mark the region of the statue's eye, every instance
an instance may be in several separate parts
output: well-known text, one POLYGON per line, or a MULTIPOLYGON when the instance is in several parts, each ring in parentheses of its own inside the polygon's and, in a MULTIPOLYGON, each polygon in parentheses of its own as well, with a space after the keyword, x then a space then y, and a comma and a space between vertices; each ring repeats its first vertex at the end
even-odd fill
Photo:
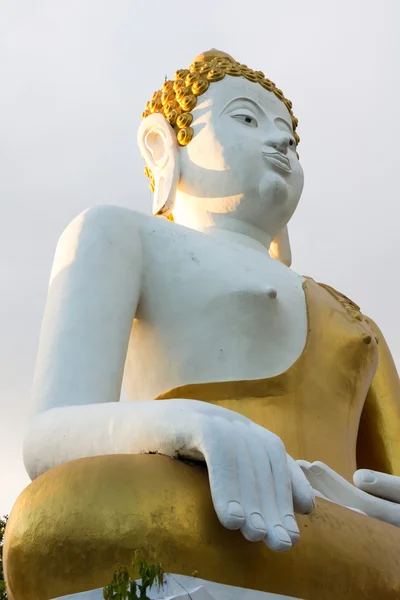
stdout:
POLYGON ((233 114, 230 116, 235 119, 250 127, 256 128, 258 125, 257 121, 255 117, 248 114, 233 114))

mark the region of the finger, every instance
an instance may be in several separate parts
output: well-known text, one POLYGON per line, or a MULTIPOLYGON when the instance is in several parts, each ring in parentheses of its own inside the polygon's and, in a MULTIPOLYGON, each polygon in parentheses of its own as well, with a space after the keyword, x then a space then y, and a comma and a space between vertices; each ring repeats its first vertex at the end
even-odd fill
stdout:
POLYGON ((317 461, 309 467, 307 476, 315 489, 317 489, 329 499, 343 506, 358 510, 372 517, 400 526, 400 506, 396 503, 373 496, 354 486, 323 463, 317 461))
MULTIPOLYGON (((246 539, 253 542, 264 540, 267 534, 267 527, 262 509, 254 465, 254 456, 249 447, 249 427, 236 422, 235 448, 237 455, 238 472, 240 493, 240 500, 245 516, 245 520, 241 528, 241 532, 246 539)), ((258 459, 262 461, 262 457, 257 452, 258 459)))
POLYGON ((358 491, 355 487, 325 464, 319 461, 317 461, 306 466, 302 465, 302 469, 308 480, 311 484, 313 488, 321 493, 330 500, 339 504, 353 506, 358 508, 357 503, 359 498, 358 491))
POLYGON ((325 500, 330 501, 329 499, 320 492, 316 490, 314 490, 314 494, 316 498, 321 498, 325 500))
POLYGON ((227 528, 233 530, 241 528, 245 520, 244 511, 240 502, 240 492, 235 448, 231 433, 232 426, 223 419, 212 417, 213 426, 207 426, 202 436, 201 449, 207 464, 212 498, 214 507, 221 524, 227 528), (218 428, 218 435, 215 434, 218 428))
POLYGON ((295 462, 302 468, 308 468, 310 467, 312 463, 308 461, 304 460, 297 460, 293 462, 295 462))
POLYGON ((371 496, 360 490, 354 486, 325 464, 321 462, 317 461, 306 468, 308 479, 315 489, 327 499, 348 508, 355 509, 360 512, 381 518, 378 514, 380 514, 378 506, 371 496))
MULTIPOLYGON (((270 461, 269 452, 270 448, 266 442, 263 429, 262 435, 253 433, 247 438, 248 449, 254 472, 258 501, 258 511, 262 516, 266 529, 266 534, 264 541, 269 548, 280 552, 289 550, 292 545, 292 540, 290 535, 281 518, 275 487, 275 482, 270 461)), ((294 517, 292 507, 290 513, 290 500, 287 506, 283 508, 284 516, 288 515, 294 517)), ((298 536, 297 524, 289 520, 290 528, 293 532, 294 537, 298 536)))
POLYGON ((286 451, 284 444, 278 437, 269 434, 267 439, 269 459, 270 461, 275 490, 277 505, 281 520, 289 535, 293 544, 299 540, 300 534, 299 529, 294 514, 292 487, 286 451))
POLYGON ((353 476, 354 484, 363 491, 373 495, 393 502, 400 503, 400 478, 395 476, 366 469, 362 469, 355 472, 353 476))
POLYGON ((352 507, 350 506, 346 506, 347 509, 348 507, 348 509, 363 515, 365 516, 369 516, 365 512, 357 508, 352 507))
POLYGON ((287 462, 291 480, 294 511, 299 514, 309 514, 315 509, 315 501, 313 488, 304 472, 299 464, 300 463, 307 465, 311 465, 311 463, 307 463, 307 461, 296 461, 289 455, 287 455, 287 462))
MULTIPOLYGON (((323 499, 329 502, 333 502, 332 501, 321 493, 321 492, 314 490, 315 497, 318 497, 323 499)), ((360 509, 349 506, 345 506, 345 508, 349 508, 348 509, 363 515, 367 516, 366 513, 361 510, 360 509)))

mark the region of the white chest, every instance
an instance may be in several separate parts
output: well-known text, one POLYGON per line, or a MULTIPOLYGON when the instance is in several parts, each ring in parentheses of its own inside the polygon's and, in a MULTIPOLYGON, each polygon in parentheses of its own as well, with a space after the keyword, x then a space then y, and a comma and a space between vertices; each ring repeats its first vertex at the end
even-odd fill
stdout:
POLYGON ((146 237, 144 248, 146 265, 142 293, 136 320, 132 331, 125 373, 125 385, 128 396, 137 399, 153 397, 169 389, 190 383, 266 378, 287 370, 301 354, 306 339, 307 323, 305 300, 301 277, 283 265, 269 258, 268 253, 236 244, 221 243, 207 235, 177 227, 176 235, 168 229, 146 237))

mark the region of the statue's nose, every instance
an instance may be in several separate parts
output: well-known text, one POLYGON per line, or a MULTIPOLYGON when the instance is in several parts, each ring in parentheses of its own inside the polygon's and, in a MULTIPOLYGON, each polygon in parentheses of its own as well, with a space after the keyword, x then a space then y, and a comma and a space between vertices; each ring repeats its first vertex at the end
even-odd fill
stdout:
POLYGON ((288 148, 290 141, 290 136, 284 132, 280 131, 270 135, 267 141, 267 145, 274 148, 277 151, 284 154, 287 154, 288 148))

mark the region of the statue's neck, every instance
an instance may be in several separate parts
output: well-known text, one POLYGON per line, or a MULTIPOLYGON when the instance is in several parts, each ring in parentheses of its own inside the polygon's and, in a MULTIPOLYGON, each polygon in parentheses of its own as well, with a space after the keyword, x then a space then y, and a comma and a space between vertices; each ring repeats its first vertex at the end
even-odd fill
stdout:
POLYGON ((271 243, 271 239, 270 235, 260 228, 254 225, 225 214, 220 214, 212 213, 202 210, 188 202, 177 202, 173 210, 174 221, 179 224, 199 231, 218 239, 228 242, 237 243, 264 252, 269 255, 269 248, 271 243))

